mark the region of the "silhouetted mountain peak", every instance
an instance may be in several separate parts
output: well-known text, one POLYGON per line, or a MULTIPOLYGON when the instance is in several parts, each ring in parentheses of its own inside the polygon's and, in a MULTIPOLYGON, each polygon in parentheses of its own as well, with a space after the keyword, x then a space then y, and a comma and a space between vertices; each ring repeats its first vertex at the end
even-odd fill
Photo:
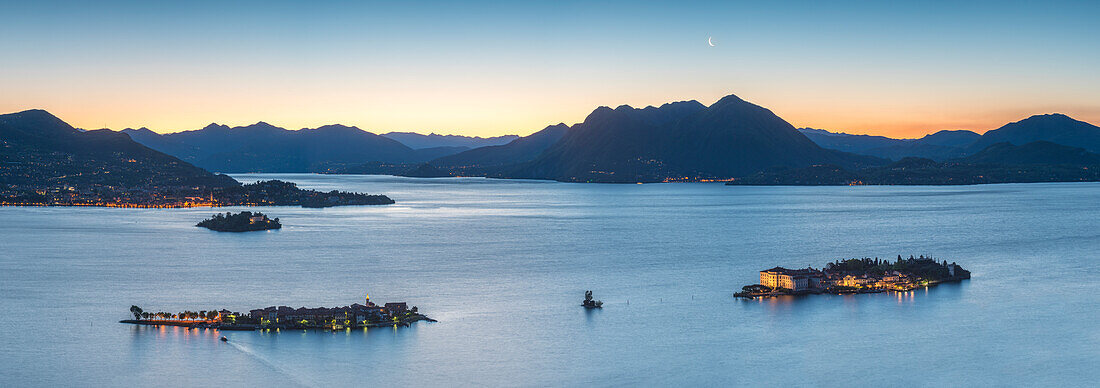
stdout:
POLYGON ((727 105, 738 104, 738 105, 742 104, 746 104, 747 102, 734 94, 730 94, 720 99, 710 106, 712 108, 717 107, 721 107, 727 105))
POLYGON ((822 149, 769 110, 730 95, 707 108, 695 100, 665 104, 658 108, 630 109, 622 107, 613 110, 605 107, 598 108, 582 123, 571 127, 564 137, 538 157, 515 171, 516 176, 546 178, 571 181, 632 182, 651 182, 673 177, 738 177, 774 166, 798 167, 819 163, 846 165, 882 162, 874 158, 851 155, 822 149))
POLYGON ((254 124, 242 127, 234 128, 237 129, 248 129, 269 130, 273 129, 278 130, 283 130, 283 128, 277 127, 263 121, 260 121, 254 124))
POLYGON ((1050 113, 1048 114, 1041 114, 1033 115, 1019 121, 1007 124, 1000 128, 1013 127, 1029 127, 1033 126, 1045 129, 1052 128, 1059 126, 1088 124, 1061 113, 1050 113))
MULTIPOLYGON (((837 131, 831 131, 823 129, 804 127, 806 128, 795 128, 801 133, 808 136, 813 135, 832 137, 862 137, 867 138, 872 137, 876 138, 889 139, 885 137, 882 136, 870 135, 850 134, 845 132, 837 131)), ((890 139, 891 140, 897 140, 895 139, 890 139)))
POLYGON ((741 99, 735 95, 731 94, 723 98, 706 108, 707 111, 716 114, 729 117, 738 117, 742 118, 746 115, 765 113, 770 116, 775 116, 772 112, 765 108, 741 99))
POLYGON ((1 115, 9 117, 23 119, 46 118, 59 119, 47 111, 42 109, 30 109, 22 111, 8 114, 1 115))
POLYGON ((652 124, 658 125, 676 121, 706 109, 706 106, 696 101, 693 100, 689 101, 682 101, 662 104, 659 108, 650 106, 641 111, 642 120, 652 124))
POLYGON ((79 131, 59 118, 44 110, 40 109, 32 109, 19 112, 0 115, 0 124, 4 124, 9 130, 16 130, 34 136, 52 136, 59 133, 71 133, 79 131))
POLYGON ((966 136, 977 135, 976 133, 968 130, 941 130, 934 133, 926 135, 921 138, 937 137, 944 136, 957 135, 961 134, 966 136))
POLYGON ((208 125, 201 129, 203 131, 226 131, 230 130, 230 127, 226 125, 221 125, 216 123, 212 123, 208 125))
POLYGON ((680 101, 662 104, 662 105, 656 109, 692 109, 701 110, 706 108, 706 106, 696 100, 688 100, 686 101, 680 101))
POLYGON ((129 134, 154 135, 158 134, 146 127, 141 127, 136 129, 132 128, 126 128, 118 132, 129 134))
MULTIPOLYGON (((624 110, 615 109, 605 106, 599 106, 585 118, 584 123, 594 123, 613 119, 621 117, 625 114, 624 110)), ((624 105, 619 107, 622 108, 624 105)))
POLYGON ((390 132, 379 135, 397 141, 415 150, 426 149, 433 149, 440 150, 449 149, 454 150, 461 149, 472 149, 487 146, 504 145, 520 137, 516 135, 505 135, 489 137, 454 135, 439 134, 435 132, 425 135, 414 132, 390 132))
POLYGON ((692 122, 692 126, 705 131, 730 131, 744 134, 751 132, 763 137, 769 137, 780 136, 792 141, 808 143, 815 147, 813 142, 800 133, 790 124, 767 109, 744 100, 734 95, 729 95, 687 119, 692 122))
POLYGON ((650 106, 640 109, 625 104, 612 109, 605 106, 597 107, 583 122, 589 124, 602 121, 626 119, 645 124, 654 125, 659 125, 678 120, 690 115, 706 109, 706 107, 697 101, 691 100, 663 104, 659 107, 650 106))
POLYGON ((982 136, 974 132, 967 130, 943 130, 927 135, 915 141, 921 144, 926 144, 953 147, 963 147, 972 144, 982 136))
POLYGON ((307 131, 326 132, 365 132, 359 128, 354 126, 348 126, 340 124, 330 124, 314 128, 306 128, 307 131))
POLYGON ((1021 122, 1033 120, 1052 121, 1077 121, 1064 114, 1060 113, 1049 113, 1047 114, 1041 114, 1033 115, 1021 121, 1021 122))
POLYGON ((977 141, 968 147, 973 153, 993 144, 1006 141, 1016 145, 1021 145, 1035 141, 1042 140, 1064 145, 1084 148, 1092 152, 1100 152, 1100 128, 1089 123, 1080 121, 1059 113, 1034 115, 1020 121, 1007 124, 999 128, 987 132, 977 141))
POLYGON ((51 122, 61 124, 68 126, 68 124, 45 110, 39 109, 31 109, 23 111, 9 114, 0 115, 0 119, 3 119, 9 121, 44 122, 51 122))

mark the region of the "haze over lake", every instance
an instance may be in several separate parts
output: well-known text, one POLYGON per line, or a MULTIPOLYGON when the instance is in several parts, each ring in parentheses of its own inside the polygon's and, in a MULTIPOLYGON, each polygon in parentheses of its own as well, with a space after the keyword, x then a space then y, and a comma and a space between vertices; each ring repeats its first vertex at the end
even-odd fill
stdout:
POLYGON ((251 385, 622 385, 873 385, 905 386, 1092 385, 1100 376, 1095 364, 1100 354, 1100 261, 1100 183, 911 187, 731 187, 718 184, 607 185, 468 178, 423 179, 353 175, 266 174, 233 176, 240 182, 283 178, 306 188, 387 194, 397 205, 308 209, 295 207, 144 209, 2 207, 0 220, 0 380, 34 386, 251 385), (892 257, 926 254, 958 263, 973 273, 972 280, 912 292, 743 301, 731 297, 742 285, 758 282, 758 271, 779 265, 795 268, 851 257, 892 257), (151 311, 245 310, 273 305, 328 306, 361 302, 367 292, 375 302, 405 301, 439 322, 355 332, 223 332, 119 324, 133 303, 151 311), (215 212, 258 210, 282 220, 282 230, 241 234, 219 233, 192 226, 215 212), (578 306, 586 289, 605 302, 603 310, 587 311, 578 306))

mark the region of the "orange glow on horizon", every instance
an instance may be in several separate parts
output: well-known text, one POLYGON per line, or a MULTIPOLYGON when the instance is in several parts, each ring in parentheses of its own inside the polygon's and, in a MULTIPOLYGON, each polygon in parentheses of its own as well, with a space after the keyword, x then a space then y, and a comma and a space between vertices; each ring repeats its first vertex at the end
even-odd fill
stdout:
MULTIPOLYGON (((38 101, 39 105, 16 105, 0 102, 0 114, 32 109, 45 109, 77 128, 91 129, 108 128, 116 130, 145 127, 161 134, 200 129, 211 123, 234 126, 245 126, 261 121, 292 130, 338 124, 353 126, 378 134, 395 131, 476 136, 527 135, 557 123, 572 125, 583 121, 590 112, 600 106, 629 105, 638 108, 670 102, 694 99, 708 105, 730 92, 720 92, 701 96, 688 96, 683 94, 624 96, 576 96, 558 95, 533 98, 510 94, 494 95, 479 92, 460 104, 439 96, 424 102, 402 101, 363 101, 359 107, 300 105, 279 101, 251 101, 246 105, 231 101, 218 101, 181 109, 179 105, 162 106, 168 101, 130 102, 112 106, 110 102, 38 101)), ((735 93, 745 100, 769 109, 796 127, 809 127, 838 132, 904 138, 916 138, 942 130, 967 130, 982 133, 1037 114, 1062 113, 1083 121, 1100 125, 1100 107, 1081 105, 1036 104, 1008 100, 1003 108, 992 102, 979 105, 946 102, 942 104, 918 103, 908 106, 902 101, 889 105, 856 98, 828 100, 765 92, 758 96, 748 93, 735 93)), ((887 100, 896 96, 880 96, 887 100)))

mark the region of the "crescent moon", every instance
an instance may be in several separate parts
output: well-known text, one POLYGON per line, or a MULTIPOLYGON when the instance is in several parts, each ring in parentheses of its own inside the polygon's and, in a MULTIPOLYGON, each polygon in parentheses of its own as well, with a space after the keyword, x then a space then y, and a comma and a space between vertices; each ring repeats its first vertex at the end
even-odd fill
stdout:
POLYGON ((711 47, 715 47, 715 45, 712 41, 712 38, 714 37, 708 37, 708 45, 711 47))

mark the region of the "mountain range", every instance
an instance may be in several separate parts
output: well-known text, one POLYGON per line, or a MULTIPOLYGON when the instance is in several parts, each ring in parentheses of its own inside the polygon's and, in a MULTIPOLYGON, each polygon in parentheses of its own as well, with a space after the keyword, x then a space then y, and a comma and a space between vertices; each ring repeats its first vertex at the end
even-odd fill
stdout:
POLYGON ((906 157, 919 157, 942 161, 963 157, 979 152, 992 145, 1004 142, 1016 145, 1021 145, 1036 141, 1045 141, 1075 147, 1080 147, 1092 152, 1100 152, 1100 128, 1086 122, 1075 120, 1063 114, 1045 114, 1032 116, 1020 121, 1008 124, 980 135, 971 131, 961 130, 937 132, 918 139, 897 139, 880 136, 858 135, 831 132, 819 129, 803 128, 798 130, 822 147, 843 151, 895 160, 899 160, 906 157))
POLYGON ((569 126, 563 123, 559 123, 545 128, 530 135, 518 138, 506 144, 477 148, 452 155, 446 156, 432 160, 430 164, 437 167, 440 174, 446 174, 482 176, 501 176, 507 167, 531 161, 545 150, 559 141, 569 131, 569 126))
POLYGON ((1078 147, 1094 153, 1100 153, 1100 127, 1081 121, 1076 120, 1062 114, 1035 115, 1023 120, 1007 124, 997 129, 987 132, 978 140, 965 147, 971 152, 976 152, 997 143, 1006 142, 1016 145, 1021 145, 1036 141, 1046 141, 1067 146, 1078 147))
POLYGON ((237 128, 213 124, 199 130, 159 134, 145 128, 122 130, 136 141, 211 171, 238 172, 351 172, 398 173, 408 171, 412 175, 463 175, 531 178, 591 182, 651 182, 675 179, 725 178, 752 173, 771 166, 799 166, 816 163, 834 163, 847 166, 883 163, 880 159, 821 148, 771 111, 729 95, 708 107, 694 100, 638 109, 625 105, 617 108, 599 107, 580 123, 570 126, 560 123, 523 137, 475 138, 390 132, 383 137, 354 127, 331 125, 311 129, 289 130, 262 122, 237 128), (465 146, 486 143, 499 143, 466 150, 465 146), (426 161, 432 168, 419 166, 426 161))
POLYGON ((1090 152, 1082 148, 1067 146, 1041 140, 1019 145, 1004 142, 993 144, 974 154, 941 162, 919 157, 908 157, 884 166, 875 166, 858 169, 848 169, 834 165, 817 165, 795 169, 774 168, 728 182, 732 185, 944 185, 1002 183, 1100 181, 1100 154, 1090 152))
POLYGON ((385 196, 335 191, 323 192, 298 188, 294 183, 275 181, 259 182, 243 185, 227 175, 214 174, 170 155, 154 150, 135 141, 127 134, 106 130, 81 131, 43 110, 30 110, 0 116, 0 205, 65 206, 157 207, 226 206, 253 205, 294 205, 306 207, 323 207, 343 205, 372 205, 393 204, 393 200, 385 196))
MULTIPOLYGON (((725 180, 781 171, 785 175, 814 165, 850 171, 870 171, 907 158, 956 165, 1081 165, 1100 149, 1100 128, 1059 114, 1038 115, 980 134, 969 131, 941 131, 916 139, 894 139, 880 136, 852 135, 807 128, 798 129, 765 108, 731 94, 708 106, 693 100, 639 108, 624 105, 614 108, 598 107, 581 122, 573 125, 555 124, 527 136, 484 138, 390 132, 381 136, 355 127, 333 125, 291 131, 262 122, 241 127, 212 124, 199 130, 159 134, 145 128, 115 132, 100 130, 81 132, 43 111, 29 111, 6 116, 5 148, 9 155, 47 157, 69 138, 114 139, 92 150, 67 149, 77 158, 81 153, 101 152, 97 148, 131 147, 129 152, 147 154, 144 165, 175 169, 174 176, 210 177, 198 171, 376 173, 423 177, 444 176, 474 176, 543 179, 577 182, 639 182, 725 180), (1059 146, 1068 147, 1058 152, 1087 152, 1080 160, 1059 160, 1051 150, 1059 146), (34 142, 39 137, 60 143, 41 147, 34 142), (41 133, 18 131, 19 126, 40 128, 41 133), (129 138, 164 154, 136 146, 129 138), (491 144, 469 150, 472 144, 491 144)), ((13 168, 2 172, 14 177, 13 168)))
POLYGON ((0 161, 3 167, 0 171, 0 185, 11 187, 79 187, 94 186, 117 187, 228 187, 240 184, 226 175, 216 175, 169 155, 151 149, 135 142, 127 135, 107 130, 80 131, 44 110, 29 110, 16 113, 0 115, 0 161))
POLYGON ((443 147, 470 149, 489 146, 493 146, 506 144, 518 138, 518 135, 505 135, 485 138, 455 135, 442 135, 433 133, 426 135, 410 132, 391 132, 380 135, 395 140, 413 149, 419 149, 443 147))
POLYGON ((696 101, 685 101, 638 109, 625 105, 612 109, 608 107, 597 108, 582 123, 572 126, 561 139, 530 162, 522 164, 507 176, 585 182, 657 182, 667 180, 725 178, 746 175, 771 166, 800 166, 823 163, 833 163, 849 166, 882 163, 880 159, 825 149, 816 145, 788 123, 764 108, 730 95, 707 107, 696 101))
POLYGON ((156 133, 146 128, 121 130, 136 141, 157 150, 174 155, 184 160, 211 171, 234 172, 322 172, 343 166, 355 165, 371 161, 409 162, 425 161, 444 155, 462 151, 466 147, 442 147, 413 149, 395 140, 368 132, 355 127, 333 125, 295 130, 288 130, 263 122, 240 127, 211 124, 199 130, 162 134, 156 133))
POLYGON ((120 131, 146 146, 173 155, 210 171, 237 172, 329 172, 370 162, 401 163, 418 163, 480 147, 506 144, 520 136, 508 135, 488 138, 435 134, 425 135, 408 132, 392 132, 379 135, 354 127, 335 124, 314 128, 290 130, 262 122, 246 126, 231 127, 214 123, 197 130, 160 134, 146 128, 126 129, 120 131))

